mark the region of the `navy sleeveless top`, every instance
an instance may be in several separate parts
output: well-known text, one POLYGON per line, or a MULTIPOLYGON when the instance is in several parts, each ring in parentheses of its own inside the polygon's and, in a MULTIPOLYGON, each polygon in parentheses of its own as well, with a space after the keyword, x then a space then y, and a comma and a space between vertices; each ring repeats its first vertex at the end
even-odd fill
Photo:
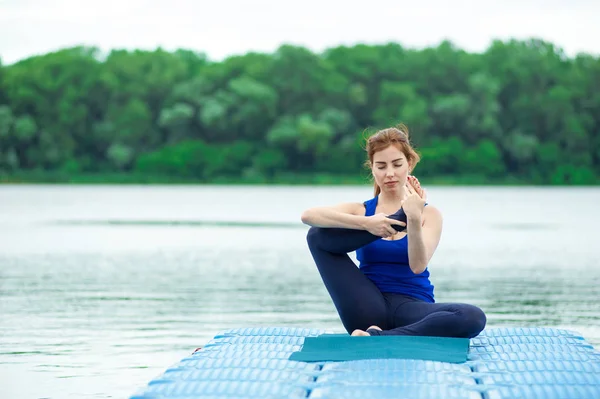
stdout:
MULTIPOLYGON (((408 251, 408 235, 398 240, 389 240, 379 239, 356 250, 360 270, 377 286, 382 293, 395 293, 410 296, 427 302, 434 303, 433 286, 429 279, 430 274, 427 268, 420 274, 414 274, 409 266, 408 251)), ((374 216, 378 201, 378 196, 364 203, 366 208, 365 216, 374 216)))

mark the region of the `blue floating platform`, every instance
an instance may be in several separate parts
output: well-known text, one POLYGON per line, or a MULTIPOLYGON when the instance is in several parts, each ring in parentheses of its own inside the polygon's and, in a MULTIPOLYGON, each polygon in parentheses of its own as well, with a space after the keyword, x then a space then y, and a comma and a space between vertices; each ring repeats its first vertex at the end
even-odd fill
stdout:
POLYGON ((293 328, 263 327, 227 330, 217 335, 203 348, 171 367, 136 393, 129 399, 194 399, 297 398, 342 399, 361 398, 422 399, 589 399, 600 398, 600 354, 578 332, 548 328, 498 328, 485 330, 477 337, 470 340, 468 360, 460 364, 414 359, 375 359, 334 362, 303 362, 288 360, 292 353, 301 350, 305 338, 327 334, 326 330, 293 328))

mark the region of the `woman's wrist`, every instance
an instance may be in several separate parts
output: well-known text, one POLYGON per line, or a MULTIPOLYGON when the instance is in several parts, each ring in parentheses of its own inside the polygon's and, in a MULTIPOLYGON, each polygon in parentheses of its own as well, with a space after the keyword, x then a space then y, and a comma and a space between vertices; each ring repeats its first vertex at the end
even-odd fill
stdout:
POLYGON ((416 225, 421 226, 422 222, 422 214, 420 213, 415 215, 411 214, 407 214, 407 224, 408 226, 413 225, 413 226, 416 225))
POLYGON ((362 230, 368 230, 368 225, 369 217, 360 215, 354 215, 353 214, 356 225, 356 228, 362 230))

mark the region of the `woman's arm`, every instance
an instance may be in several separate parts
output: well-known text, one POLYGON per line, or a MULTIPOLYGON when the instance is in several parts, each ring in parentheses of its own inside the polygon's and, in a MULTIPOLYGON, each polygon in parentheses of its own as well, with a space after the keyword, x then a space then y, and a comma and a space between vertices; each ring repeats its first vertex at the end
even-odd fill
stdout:
POLYGON ((365 229, 365 223, 367 218, 364 214, 365 209, 363 204, 359 203, 345 203, 334 206, 328 207, 315 207, 304 211, 301 217, 302 222, 310 226, 319 227, 330 227, 354 229, 361 230, 365 229))
POLYGON ((409 259, 409 265, 414 274, 419 274, 424 272, 439 243, 441 235, 443 219, 440 211, 436 208, 432 206, 426 206, 423 210, 423 214, 412 214, 407 217, 408 255, 409 259))

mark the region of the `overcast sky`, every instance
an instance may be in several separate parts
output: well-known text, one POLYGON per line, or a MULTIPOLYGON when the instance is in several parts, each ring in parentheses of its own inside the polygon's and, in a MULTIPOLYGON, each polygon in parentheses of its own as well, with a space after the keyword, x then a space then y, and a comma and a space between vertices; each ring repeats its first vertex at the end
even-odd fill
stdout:
POLYGON ((333 0, 210 0, 45 0, 0 0, 0 57, 5 65, 26 57, 76 45, 96 46, 106 51, 115 48, 130 48, 153 49, 160 46, 168 50, 184 48, 206 53, 211 60, 220 60, 229 55, 255 51, 272 52, 283 43, 302 45, 319 52, 327 48, 342 44, 398 42, 404 46, 414 48, 436 45, 447 38, 463 49, 474 52, 484 51, 495 38, 501 39, 538 37, 552 42, 565 50, 570 56, 582 51, 600 55, 600 0, 496 0, 432 0, 428 1, 374 0, 349 1, 333 0))

